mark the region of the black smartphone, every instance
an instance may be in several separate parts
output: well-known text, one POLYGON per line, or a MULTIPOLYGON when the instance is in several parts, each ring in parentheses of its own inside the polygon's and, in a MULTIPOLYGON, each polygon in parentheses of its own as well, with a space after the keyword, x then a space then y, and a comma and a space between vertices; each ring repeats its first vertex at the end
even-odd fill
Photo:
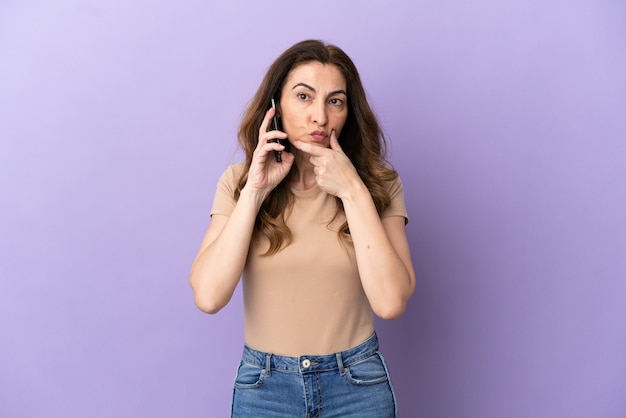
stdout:
MULTIPOLYGON (((271 107, 275 110, 273 118, 272 117, 271 128, 273 130, 277 130, 282 131, 282 127, 278 116, 275 101, 273 97, 271 100, 271 107)), ((274 138, 273 141, 279 143, 285 147, 284 151, 289 152, 289 143, 287 139, 274 138)), ((275 151, 275 156, 276 162, 282 162, 282 151, 275 151)))

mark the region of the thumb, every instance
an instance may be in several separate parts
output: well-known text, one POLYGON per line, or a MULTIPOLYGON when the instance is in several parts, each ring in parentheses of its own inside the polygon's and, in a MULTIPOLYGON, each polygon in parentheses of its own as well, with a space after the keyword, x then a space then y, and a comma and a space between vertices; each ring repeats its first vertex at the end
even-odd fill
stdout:
POLYGON ((342 149, 338 142, 337 136, 336 135, 335 130, 333 130, 331 131, 330 140, 330 148, 336 151, 342 151, 342 149))

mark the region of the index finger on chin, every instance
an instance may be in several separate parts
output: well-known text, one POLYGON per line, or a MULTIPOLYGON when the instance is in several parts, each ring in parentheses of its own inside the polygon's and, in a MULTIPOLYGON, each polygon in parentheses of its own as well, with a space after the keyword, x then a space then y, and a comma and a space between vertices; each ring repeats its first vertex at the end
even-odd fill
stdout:
POLYGON ((293 142, 293 145, 299 150, 313 156, 321 156, 325 152, 326 148, 321 147, 311 144, 304 142, 298 140, 298 141, 293 142))

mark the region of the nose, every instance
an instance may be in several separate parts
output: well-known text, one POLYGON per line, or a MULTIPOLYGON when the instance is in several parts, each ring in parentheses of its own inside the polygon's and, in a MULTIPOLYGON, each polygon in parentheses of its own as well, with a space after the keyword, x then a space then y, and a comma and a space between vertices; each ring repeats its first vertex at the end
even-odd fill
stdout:
POLYGON ((327 111, 325 102, 320 100, 313 103, 312 108, 312 116, 313 122, 319 126, 324 126, 328 123, 327 111))

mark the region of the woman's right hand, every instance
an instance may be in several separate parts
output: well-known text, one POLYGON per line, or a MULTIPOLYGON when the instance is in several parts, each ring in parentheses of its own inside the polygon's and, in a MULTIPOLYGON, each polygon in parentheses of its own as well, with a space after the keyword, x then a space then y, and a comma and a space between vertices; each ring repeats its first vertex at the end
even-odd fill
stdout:
POLYGON ((266 113, 259 130, 259 138, 257 146, 253 154, 250 169, 249 169, 247 182, 245 187, 261 193, 266 196, 284 179, 289 172, 293 164, 295 157, 293 153, 287 152, 282 152, 282 162, 277 162, 274 155, 274 151, 283 151, 285 147, 271 140, 276 139, 287 139, 287 134, 281 131, 276 130, 268 131, 269 126, 275 110, 271 107, 266 113))

